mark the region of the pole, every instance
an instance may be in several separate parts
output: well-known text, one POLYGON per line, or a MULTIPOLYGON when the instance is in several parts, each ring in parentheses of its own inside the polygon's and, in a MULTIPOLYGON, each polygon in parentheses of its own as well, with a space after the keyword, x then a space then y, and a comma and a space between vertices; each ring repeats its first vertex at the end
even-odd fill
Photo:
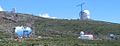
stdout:
POLYGON ((83 20, 82 12, 83 10, 83 5, 86 3, 83 3, 85 2, 81 3, 81 6, 80 4, 81 8, 80 15, 80 19, 83 20))

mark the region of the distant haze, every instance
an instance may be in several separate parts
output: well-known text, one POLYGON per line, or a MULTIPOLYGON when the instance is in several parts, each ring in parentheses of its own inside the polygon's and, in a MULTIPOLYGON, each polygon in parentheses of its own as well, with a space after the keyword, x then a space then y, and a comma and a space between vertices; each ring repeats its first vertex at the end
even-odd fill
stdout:
POLYGON ((0 5, 0 11, 3 11, 3 9, 0 5))

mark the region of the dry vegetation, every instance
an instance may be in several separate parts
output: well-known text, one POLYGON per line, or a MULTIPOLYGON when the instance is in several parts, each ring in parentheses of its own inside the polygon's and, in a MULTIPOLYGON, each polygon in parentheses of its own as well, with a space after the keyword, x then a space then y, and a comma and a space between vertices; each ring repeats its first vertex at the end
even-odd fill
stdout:
MULTIPOLYGON (((120 28, 119 29, 120 25, 120 24, 107 22, 101 21, 90 20, 88 21, 73 20, 71 19, 72 20, 62 19, 51 19, 43 18, 27 14, 15 13, 14 13, 17 18, 18 19, 12 19, 16 17, 14 17, 9 19, 8 18, 0 17, 0 38, 2 41, 0 43, 1 45, 0 46, 10 46, 23 45, 25 46, 29 44, 29 45, 34 44, 38 45, 36 44, 38 44, 42 46, 87 46, 87 44, 94 46, 119 46, 119 44, 120 42, 115 40, 111 41, 107 40, 89 41, 85 41, 87 40, 83 41, 76 38, 79 36, 79 32, 81 31, 85 31, 85 32, 93 34, 97 36, 104 35, 108 35, 110 33, 120 34, 120 30, 119 32, 120 28), (32 27, 34 32, 33 33, 32 32, 33 36, 38 36, 51 37, 54 39, 46 39, 30 40, 26 40, 22 42, 21 42, 10 41, 3 38, 9 38, 12 36, 13 36, 13 28, 17 26, 21 26, 20 25, 26 26, 30 26, 32 27)), ((4 15, 6 17, 12 17, 13 15, 13 13, 7 12, 0 12, 0 15, 4 15)))

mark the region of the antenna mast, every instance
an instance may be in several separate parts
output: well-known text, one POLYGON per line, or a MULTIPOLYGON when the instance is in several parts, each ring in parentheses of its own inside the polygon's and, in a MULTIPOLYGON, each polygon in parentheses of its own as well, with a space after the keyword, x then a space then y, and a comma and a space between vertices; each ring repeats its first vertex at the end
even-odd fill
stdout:
POLYGON ((86 3, 84 2, 80 4, 81 8, 81 12, 83 9, 83 5, 86 3))
POLYGON ((82 14, 83 10, 83 5, 86 3, 84 2, 80 4, 81 8, 81 10, 79 16, 82 21, 83 18, 82 14))

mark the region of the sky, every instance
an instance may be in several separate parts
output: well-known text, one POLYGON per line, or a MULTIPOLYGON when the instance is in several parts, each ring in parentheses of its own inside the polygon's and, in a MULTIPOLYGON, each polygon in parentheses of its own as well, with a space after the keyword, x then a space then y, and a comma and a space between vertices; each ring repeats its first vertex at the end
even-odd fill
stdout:
POLYGON ((90 11, 90 15, 91 19, 96 20, 111 22, 116 23, 120 23, 120 0, 0 0, 0 11, 2 10, 6 11, 10 11, 13 9, 11 8, 16 8, 16 12, 21 13, 33 14, 34 15, 48 18, 52 18, 67 19, 79 19, 79 13, 81 10, 82 9, 78 6, 76 5, 82 4, 80 3, 85 2, 85 6, 84 4, 83 8, 86 9, 90 11))

